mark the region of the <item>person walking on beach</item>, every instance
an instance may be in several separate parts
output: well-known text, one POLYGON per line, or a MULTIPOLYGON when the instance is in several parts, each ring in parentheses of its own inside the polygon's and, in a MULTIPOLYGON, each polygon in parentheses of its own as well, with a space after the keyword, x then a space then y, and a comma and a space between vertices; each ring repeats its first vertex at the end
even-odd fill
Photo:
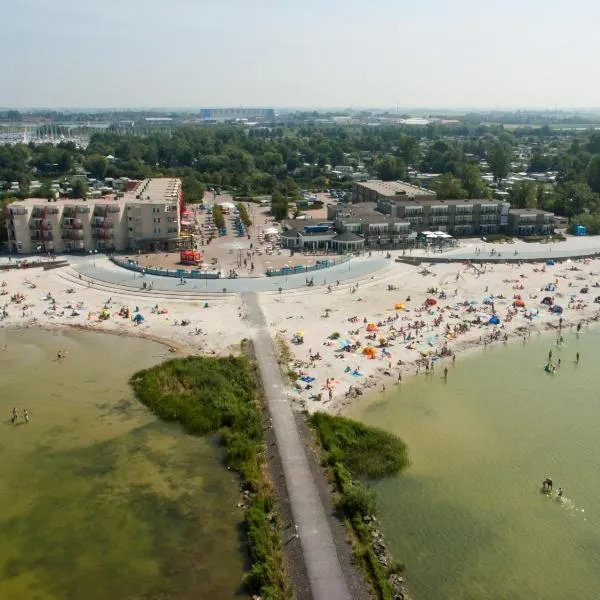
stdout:
POLYGON ((29 423, 29 414, 27 409, 24 409, 23 412, 23 417, 26 423, 29 423))
POLYGON ((13 407, 12 412, 12 416, 11 421, 13 425, 16 424, 16 423, 18 419, 18 413, 16 407, 13 407))

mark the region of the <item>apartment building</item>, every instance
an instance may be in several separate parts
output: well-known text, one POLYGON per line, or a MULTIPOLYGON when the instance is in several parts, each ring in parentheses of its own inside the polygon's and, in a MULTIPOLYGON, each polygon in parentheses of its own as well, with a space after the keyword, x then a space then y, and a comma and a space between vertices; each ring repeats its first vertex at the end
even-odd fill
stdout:
POLYGON ((147 251, 175 249, 179 245, 181 232, 180 215, 183 199, 180 179, 171 178, 145 179, 128 192, 95 199, 59 199, 48 201, 34 197, 8 205, 7 225, 10 250, 18 254, 87 252, 92 251, 147 251))
POLYGON ((352 203, 375 202, 394 202, 402 200, 434 200, 436 196, 435 192, 415 186, 405 182, 397 181, 368 180, 368 181, 357 182, 353 184, 352 199, 352 203))
POLYGON ((328 218, 334 220, 336 228, 343 231, 350 231, 364 235, 368 245, 382 237, 394 243, 398 243, 402 237, 428 230, 441 231, 456 237, 475 235, 485 235, 505 231, 508 225, 509 203, 492 200, 391 200, 387 198, 380 198, 378 202, 363 203, 352 205, 337 204, 328 206, 328 218))
POLYGON ((555 225, 555 218, 554 213, 537 209, 511 209, 509 212, 509 220, 508 233, 512 235, 523 236, 553 234, 555 225))

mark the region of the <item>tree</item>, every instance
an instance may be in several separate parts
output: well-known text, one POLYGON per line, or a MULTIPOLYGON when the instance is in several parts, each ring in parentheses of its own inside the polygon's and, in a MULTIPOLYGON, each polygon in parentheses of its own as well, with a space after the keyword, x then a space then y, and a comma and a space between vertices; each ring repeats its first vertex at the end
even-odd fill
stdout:
POLYGON ((383 156, 375 160, 373 167, 379 179, 386 181, 393 181, 406 179, 407 173, 406 166, 402 158, 393 156, 383 156))
POLYGON ((448 173, 446 173, 434 180, 431 187, 436 193, 438 199, 442 200, 447 199, 463 199, 468 197, 467 191, 462 186, 461 180, 448 173))
POLYGON ((478 199, 489 198, 491 195, 490 189, 482 178, 481 173, 477 165, 470 163, 466 163, 460 167, 458 174, 462 187, 466 192, 466 197, 472 199, 478 199))
POLYGON ((496 144, 487 150, 487 161, 495 181, 498 182, 502 181, 508 175, 511 159, 511 153, 505 145, 496 144))
POLYGON ((598 196, 592 192, 591 188, 586 183, 572 182, 568 182, 557 185, 551 197, 547 202, 546 206, 559 215, 571 218, 585 211, 593 211, 598 209, 598 196))
POLYGON ((71 198, 86 198, 88 190, 88 186, 87 182, 83 179, 78 177, 73 181, 72 185, 71 198))
POLYGON ((203 198, 205 190, 204 185, 199 182, 194 175, 187 175, 182 178, 182 188, 186 202, 191 204, 201 202, 203 198))
POLYGON ((521 181, 514 184, 509 193, 509 201, 512 208, 537 208, 537 200, 538 198, 537 187, 535 183, 531 181, 521 181))
POLYGON ((289 205, 287 197, 282 194, 277 190, 275 190, 272 195, 271 206, 271 213, 274 218, 278 221, 287 218, 289 209, 289 205))
POLYGON ((592 191, 596 192, 600 192, 600 155, 594 155, 590 160, 587 166, 586 171, 586 175, 587 181, 592 191))
POLYGON ((107 166, 107 162, 104 156, 98 154, 94 154, 86 157, 84 164, 86 170, 93 178, 98 179, 102 179, 106 176, 107 166))

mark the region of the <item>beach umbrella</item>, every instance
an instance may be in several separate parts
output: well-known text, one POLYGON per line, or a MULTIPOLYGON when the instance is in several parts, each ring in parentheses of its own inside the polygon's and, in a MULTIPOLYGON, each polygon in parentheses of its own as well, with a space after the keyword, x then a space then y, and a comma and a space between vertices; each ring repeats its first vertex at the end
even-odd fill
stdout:
POLYGON ((437 300, 434 298, 427 298, 426 303, 428 305, 432 306, 437 304, 437 300))
POLYGON ((549 266, 554 266, 555 264, 554 260, 550 259, 546 261, 546 265, 549 266))
POLYGON ((498 316, 494 315, 489 319, 488 324, 494 325, 498 325, 500 322, 500 320, 498 316))
POLYGON ((373 323, 368 323, 367 326, 367 331, 371 332, 377 330, 377 325, 373 323))
POLYGON ((552 307, 551 311, 555 314, 560 314, 563 312, 563 308, 561 306, 557 305, 556 305, 552 307))
POLYGON ((304 337, 304 332, 300 330, 298 331, 296 331, 295 336, 298 337, 304 337))

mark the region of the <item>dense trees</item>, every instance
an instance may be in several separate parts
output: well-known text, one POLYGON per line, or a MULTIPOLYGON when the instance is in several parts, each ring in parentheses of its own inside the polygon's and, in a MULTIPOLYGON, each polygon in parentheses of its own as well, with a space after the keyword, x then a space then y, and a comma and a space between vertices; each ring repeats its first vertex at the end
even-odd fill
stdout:
POLYGON ((351 165, 383 180, 407 179, 415 172, 441 174, 432 185, 440 199, 491 197, 492 190, 482 178, 479 160, 486 159, 498 187, 509 190, 504 181, 510 171, 548 172, 557 171, 556 183, 519 182, 510 190, 509 201, 516 207, 541 207, 570 218, 597 213, 600 208, 600 133, 594 131, 568 132, 529 127, 507 131, 499 124, 485 126, 467 119, 463 124, 412 128, 383 124, 378 127, 322 125, 312 122, 249 128, 234 125, 198 126, 181 125, 170 130, 158 129, 145 135, 124 134, 111 129, 92 134, 87 149, 76 148, 72 143, 0 145, 0 182, 5 182, 0 197, 35 195, 44 198, 53 195, 51 183, 60 183, 63 189, 71 187, 73 195, 83 195, 86 190, 80 176, 85 173, 96 179, 127 177, 138 179, 153 175, 181 177, 186 200, 191 203, 201 201, 207 188, 229 189, 239 197, 267 194, 273 196, 272 214, 279 219, 287 217, 290 204, 299 198, 301 189, 350 188, 351 178, 339 181, 330 173, 330 168, 351 165), (42 186, 30 191, 30 182, 38 180, 42 186))
POLYGON ((499 182, 506 178, 510 169, 511 156, 511 152, 506 144, 494 143, 487 151, 487 161, 491 172, 494 177, 495 181, 499 182))
POLYGON ((272 193, 271 208, 271 213, 275 219, 279 221, 283 219, 287 218, 289 210, 289 202, 287 197, 277 190, 272 193))

